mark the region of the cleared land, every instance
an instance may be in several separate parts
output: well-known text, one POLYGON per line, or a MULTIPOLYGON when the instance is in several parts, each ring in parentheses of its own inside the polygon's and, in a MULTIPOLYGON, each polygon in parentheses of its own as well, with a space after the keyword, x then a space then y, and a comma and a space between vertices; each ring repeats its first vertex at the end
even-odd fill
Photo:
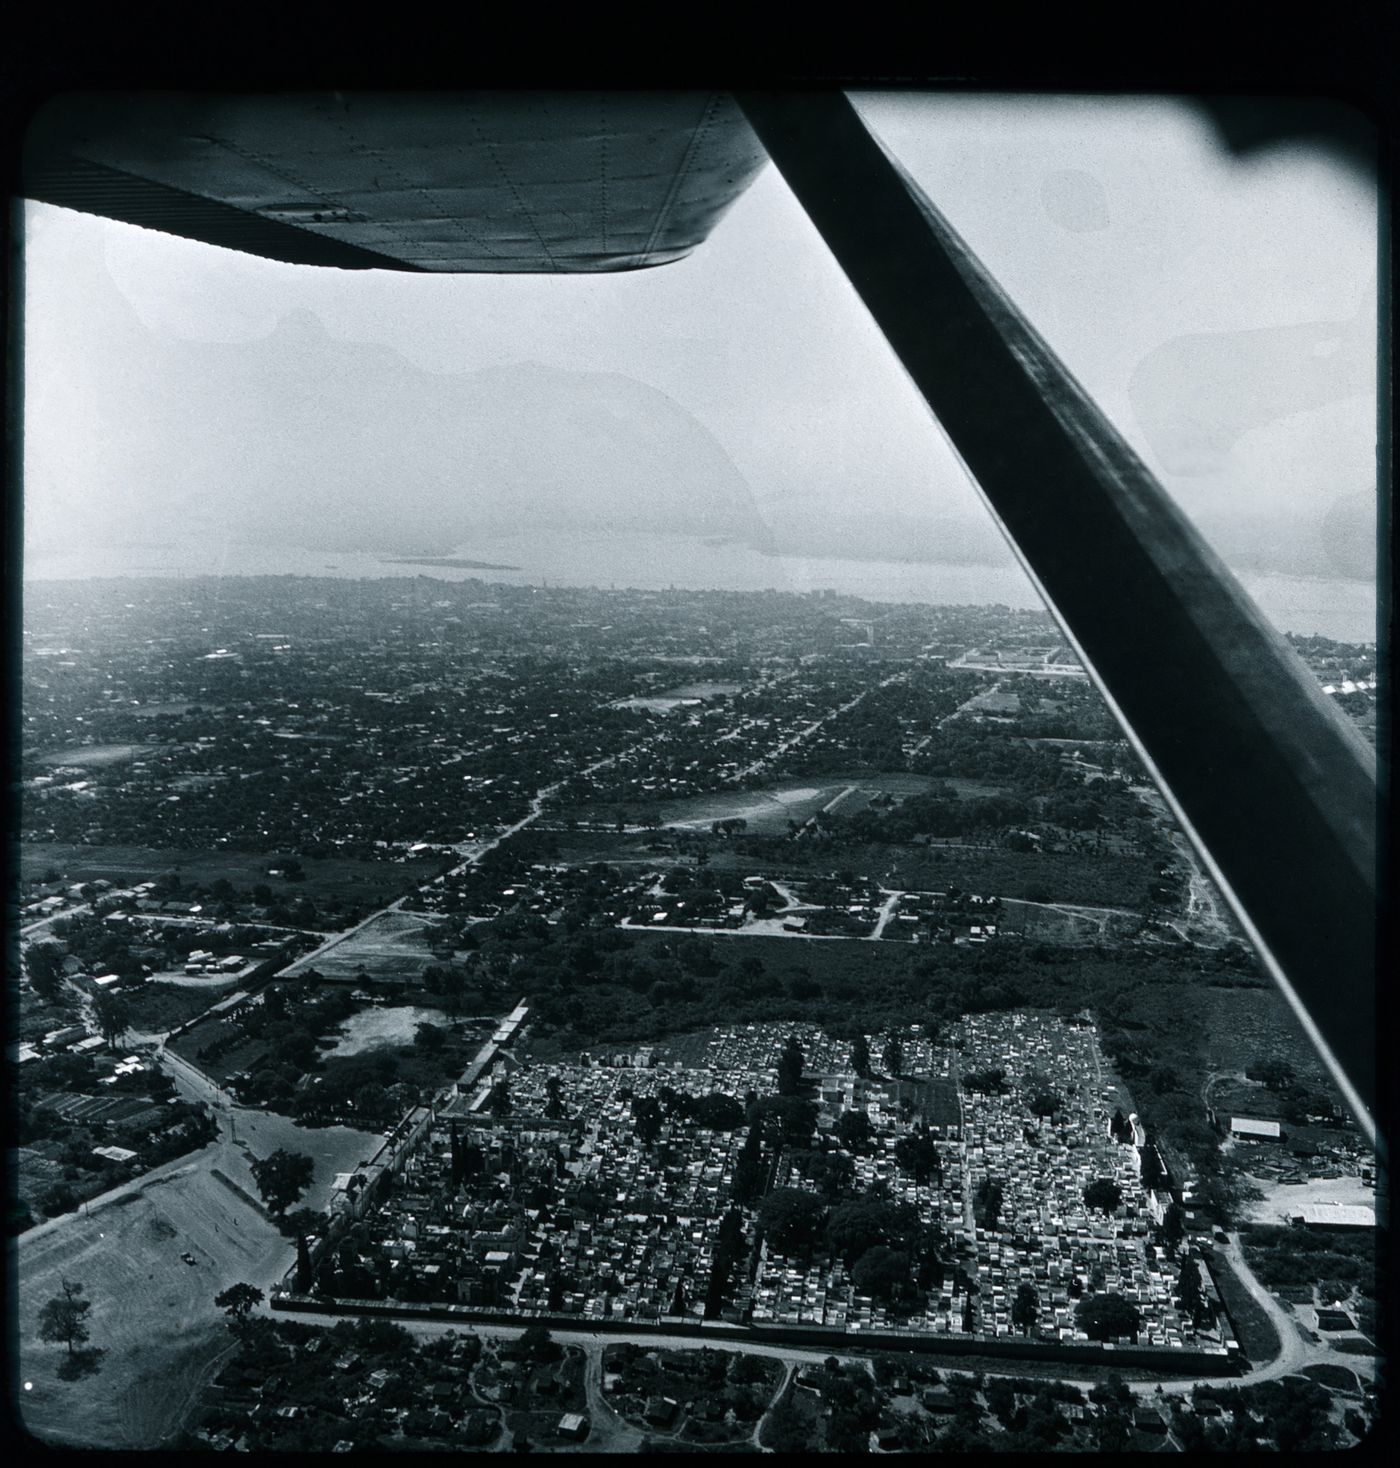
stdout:
POLYGON ((327 951, 297 963, 288 972, 298 974, 312 968, 327 978, 352 978, 362 971, 368 978, 398 980, 418 974, 434 961, 429 945, 430 936, 440 924, 430 917, 406 912, 391 912, 379 915, 345 940, 327 951))
POLYGON ((324 1052, 325 1058, 354 1055, 379 1047, 408 1045, 413 1041, 417 1024, 430 1023, 440 1026, 445 1022, 441 1009, 426 1009, 413 1006, 363 1009, 339 1026, 339 1039, 334 1047, 324 1052))
POLYGON ((1269 1224, 1277 1224, 1284 1221, 1302 1205, 1313 1203, 1335 1203, 1364 1206, 1374 1210, 1376 1206, 1375 1188, 1365 1186, 1359 1177, 1325 1178, 1313 1179, 1301 1184, 1283 1184, 1251 1176, 1249 1180, 1262 1194, 1261 1198, 1248 1202, 1242 1209, 1243 1216, 1250 1221, 1269 1224))
POLYGON ((746 820, 750 829, 761 832, 785 832, 790 821, 806 821, 845 787, 838 785, 820 786, 809 783, 793 783, 756 791, 736 791, 659 804, 658 813, 666 825, 708 827, 713 821, 738 818, 746 820))
POLYGON ((100 768, 128 761, 149 750, 148 746, 136 744, 111 744, 107 745, 68 746, 58 750, 46 752, 33 756, 40 764, 49 766, 65 766, 77 768, 100 768))
MULTIPOLYGON (((86 1215, 68 1215, 17 1239, 18 1312, 17 1333, 19 1379, 33 1384, 19 1395, 22 1420, 31 1432, 49 1439, 100 1448, 151 1448, 175 1431, 195 1392, 232 1343, 213 1296, 234 1282, 246 1281, 266 1290, 291 1263, 293 1249, 261 1212, 212 1174, 216 1169, 254 1198, 257 1193, 243 1148, 223 1140, 157 1171, 86 1215), (39 1342, 35 1323, 44 1302, 59 1292, 60 1279, 81 1281, 91 1302, 91 1345, 104 1351, 98 1376, 66 1383, 55 1375, 66 1349, 39 1342), (179 1258, 184 1251, 196 1257, 193 1268, 179 1258)), ((323 1208, 336 1172, 351 1169, 380 1145, 379 1137, 341 1127, 304 1132, 281 1117, 239 1112, 239 1136, 253 1138, 252 1155, 264 1155, 282 1145, 316 1157, 315 1182, 304 1203, 323 1208)))

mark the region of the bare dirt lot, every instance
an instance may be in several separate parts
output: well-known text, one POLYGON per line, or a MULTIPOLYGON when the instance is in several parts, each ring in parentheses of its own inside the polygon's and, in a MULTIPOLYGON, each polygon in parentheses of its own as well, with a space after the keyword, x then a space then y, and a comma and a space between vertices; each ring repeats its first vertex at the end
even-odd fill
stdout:
POLYGON ((106 745, 70 746, 36 755, 38 762, 51 767, 65 766, 77 768, 99 768, 133 759, 147 751, 147 746, 132 744, 112 744, 106 745))
POLYGON ((187 1400, 228 1347, 228 1333, 212 1297, 240 1278, 266 1286, 284 1269, 289 1248, 270 1223, 199 1165, 187 1165, 189 1171, 143 1188, 132 1203, 111 1205, 19 1243, 19 1365, 22 1381, 34 1384, 20 1395, 25 1426, 42 1438, 86 1446, 112 1448, 152 1446, 176 1428, 187 1400), (34 1323, 44 1302, 58 1292, 60 1279, 80 1281, 91 1304, 91 1344, 105 1351, 98 1376, 66 1383, 56 1376, 65 1348, 38 1342, 34 1323), (187 1250, 199 1261, 191 1268, 179 1258, 187 1250))
POLYGON ((339 1027, 339 1038, 334 1048, 325 1052, 326 1058, 355 1055, 377 1047, 406 1045, 413 1041, 417 1025, 424 1022, 442 1026, 444 1013, 439 1009, 426 1009, 413 1006, 395 1006, 386 1008, 372 1008, 355 1013, 339 1027))
POLYGON ((1301 1205, 1316 1203, 1336 1203, 1376 1209, 1376 1195, 1374 1187, 1366 1187, 1358 1176, 1312 1179, 1302 1184, 1283 1184, 1250 1175, 1248 1179, 1261 1193, 1262 1197, 1247 1204, 1243 1215, 1252 1222, 1271 1224, 1283 1223, 1301 1205))
POLYGON ((370 978, 399 979, 417 974, 434 961, 429 946, 429 936, 439 924, 431 917, 405 912, 390 912, 381 915, 326 951, 303 960, 287 971, 295 975, 312 968, 324 976, 334 978, 350 978, 362 970, 370 978))
MULTIPOLYGON (((176 1431, 195 1392, 227 1351, 230 1337, 213 1297, 234 1282, 245 1281, 267 1290, 291 1263, 292 1247, 259 1209, 213 1175, 215 1168, 251 1196, 257 1196, 243 1148, 225 1139, 137 1181, 85 1215, 69 1215, 18 1239, 18 1379, 32 1384, 18 1402, 25 1426, 41 1439, 92 1447, 149 1449, 176 1431), (66 1348, 39 1342, 35 1323, 44 1302, 58 1293, 61 1278, 81 1283, 90 1302, 91 1345, 103 1349, 99 1374, 70 1383, 57 1378, 66 1348), (185 1251, 197 1260, 193 1267, 180 1260, 185 1251)), ((379 1137, 342 1128, 305 1132, 281 1117, 239 1112, 239 1137, 253 1136, 252 1154, 264 1155, 280 1144, 316 1157, 315 1182, 304 1203, 323 1208, 336 1172, 351 1169, 379 1145, 379 1137)))

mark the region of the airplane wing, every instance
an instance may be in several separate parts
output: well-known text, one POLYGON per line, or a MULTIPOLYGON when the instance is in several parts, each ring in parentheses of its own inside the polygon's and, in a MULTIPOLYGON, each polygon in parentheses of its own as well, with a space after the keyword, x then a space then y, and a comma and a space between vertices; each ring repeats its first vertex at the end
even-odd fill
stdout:
POLYGON ((721 93, 567 92, 199 94, 163 93, 74 93, 55 99, 36 117, 25 143, 23 186, 26 197, 285 262, 344 268, 439 272, 564 273, 634 270, 682 259, 704 240, 767 160, 733 97, 721 93))

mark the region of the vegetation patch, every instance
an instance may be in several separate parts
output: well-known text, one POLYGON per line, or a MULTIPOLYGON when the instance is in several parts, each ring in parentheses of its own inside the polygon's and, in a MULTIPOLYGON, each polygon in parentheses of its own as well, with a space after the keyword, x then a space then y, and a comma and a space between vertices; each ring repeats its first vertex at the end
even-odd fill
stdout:
POLYGON ((1217 1253, 1209 1261, 1210 1270, 1239 1343, 1249 1361, 1256 1366, 1264 1365, 1278 1356, 1281 1346, 1271 1318, 1244 1285, 1227 1258, 1217 1253))

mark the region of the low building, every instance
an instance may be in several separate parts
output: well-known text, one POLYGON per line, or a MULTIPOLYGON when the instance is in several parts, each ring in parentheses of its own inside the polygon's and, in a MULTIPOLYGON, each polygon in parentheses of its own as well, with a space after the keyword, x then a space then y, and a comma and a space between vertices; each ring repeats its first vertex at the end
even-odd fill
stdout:
POLYGON ((579 1413, 566 1413, 560 1419, 557 1429, 559 1435, 571 1441, 581 1441, 587 1436, 589 1425, 587 1417, 579 1413))
POLYGON ((1283 1137, 1281 1124, 1277 1121, 1258 1118, 1232 1116, 1230 1120, 1230 1132, 1232 1136, 1249 1140, 1282 1141, 1283 1137))
POLYGON ((646 1422, 653 1426, 665 1428, 672 1425, 678 1410, 678 1404, 670 1398, 654 1397, 647 1402, 644 1415, 646 1422))
POLYGON ((1289 1222, 1295 1226, 1323 1229, 1374 1229, 1376 1225, 1375 1208, 1362 1204, 1345 1204, 1333 1202, 1318 1202, 1292 1205, 1287 1215, 1289 1222))
POLYGON ((132 1150, 113 1145, 93 1148, 93 1155, 102 1157, 110 1161, 122 1163, 134 1160, 138 1154, 132 1150))

